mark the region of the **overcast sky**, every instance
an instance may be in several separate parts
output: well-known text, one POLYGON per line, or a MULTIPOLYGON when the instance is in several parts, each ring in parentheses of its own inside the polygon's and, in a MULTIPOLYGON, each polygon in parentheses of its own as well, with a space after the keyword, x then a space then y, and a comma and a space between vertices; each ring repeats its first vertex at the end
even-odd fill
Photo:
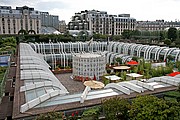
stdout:
POLYGON ((58 15, 60 20, 65 20, 67 24, 69 22, 71 17, 77 12, 83 11, 86 10, 94 10, 92 9, 103 11, 107 11, 108 14, 112 14, 116 15, 118 14, 127 13, 131 14, 131 18, 132 17, 139 21, 140 20, 150 20, 163 19, 167 21, 171 21, 180 20, 180 0, 0 0, 0 5, 4 5, 11 6, 14 10, 16 6, 21 7, 25 5, 35 8, 35 10, 44 11, 44 12, 48 12, 53 15, 58 15))

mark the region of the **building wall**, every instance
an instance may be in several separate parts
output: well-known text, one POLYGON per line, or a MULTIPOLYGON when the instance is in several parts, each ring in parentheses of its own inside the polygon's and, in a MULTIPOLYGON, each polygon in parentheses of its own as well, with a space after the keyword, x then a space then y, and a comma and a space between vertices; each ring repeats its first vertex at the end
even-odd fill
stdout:
POLYGON ((135 30, 136 28, 136 19, 131 18, 127 17, 114 17, 114 21, 113 19, 114 23, 114 35, 121 35, 121 33, 125 30, 135 30))
POLYGON ((47 12, 40 12, 41 16, 42 26, 49 27, 53 27, 58 30, 59 28, 59 17, 55 15, 51 15, 47 12))
POLYGON ((61 33, 65 33, 67 31, 67 27, 65 21, 63 20, 61 21, 59 21, 59 30, 61 33))
POLYGON ((0 6, 0 34, 18 34, 18 32, 22 29, 27 30, 25 31, 34 30, 37 34, 40 33, 41 26, 40 13, 39 11, 35 11, 34 8, 30 8, 26 6, 22 7, 16 7, 16 9, 13 9, 9 6, 0 6))
POLYGON ((85 78, 86 77, 93 78, 95 74, 97 80, 99 80, 99 77, 104 75, 105 73, 105 64, 106 66, 105 60, 105 56, 103 55, 91 53, 87 53, 81 54, 82 53, 73 55, 73 75, 76 76, 80 76, 85 78), (86 57, 82 57, 82 56, 86 56, 86 57), (88 55, 90 57, 87 57, 88 55), (93 57, 94 56, 96 57, 93 57))
POLYGON ((155 31, 160 30, 158 31, 163 30, 167 29, 165 28, 174 27, 180 27, 180 21, 174 21, 176 22, 171 21, 157 20, 155 21, 137 21, 137 30, 142 30, 155 31))
POLYGON ((68 29, 71 30, 89 30, 95 33, 97 33, 105 35, 121 35, 122 31, 126 29, 132 30, 136 29, 136 19, 130 17, 130 14, 121 14, 117 16, 118 15, 110 15, 106 13, 108 12, 102 11, 92 10, 88 11, 86 10, 78 13, 75 13, 75 16, 73 16, 71 21, 68 24, 68 29))

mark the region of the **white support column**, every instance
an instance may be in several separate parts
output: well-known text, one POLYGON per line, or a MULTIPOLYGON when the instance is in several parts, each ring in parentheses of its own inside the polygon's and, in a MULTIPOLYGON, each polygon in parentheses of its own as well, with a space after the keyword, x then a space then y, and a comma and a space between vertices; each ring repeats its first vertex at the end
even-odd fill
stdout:
POLYGON ((88 86, 86 86, 86 87, 82 94, 80 98, 80 103, 84 103, 85 98, 86 99, 88 92, 92 89, 88 86))

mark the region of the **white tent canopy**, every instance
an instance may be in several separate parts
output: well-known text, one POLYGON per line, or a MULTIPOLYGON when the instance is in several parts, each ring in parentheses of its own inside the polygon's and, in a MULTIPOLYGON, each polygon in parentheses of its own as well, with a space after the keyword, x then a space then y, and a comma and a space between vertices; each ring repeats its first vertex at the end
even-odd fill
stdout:
POLYGON ((105 76, 105 78, 112 80, 120 80, 122 78, 115 75, 111 75, 113 76, 105 76))
POLYGON ((143 75, 135 73, 132 73, 128 74, 125 75, 136 78, 140 77, 144 76, 143 75))

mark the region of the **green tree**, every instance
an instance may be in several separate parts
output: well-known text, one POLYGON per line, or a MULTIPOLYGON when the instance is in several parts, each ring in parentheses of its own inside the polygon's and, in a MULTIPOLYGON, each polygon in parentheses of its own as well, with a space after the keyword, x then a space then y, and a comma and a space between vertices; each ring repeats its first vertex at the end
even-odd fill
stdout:
POLYGON ((124 71, 125 72, 121 72, 121 76, 122 80, 126 81, 127 76, 126 78, 126 72, 124 71))
POLYGON ((165 39, 164 42, 166 45, 171 45, 171 40, 169 39, 165 39))
POLYGON ((162 31, 160 31, 160 40, 164 40, 165 38, 165 33, 162 31))
POLYGON ((6 37, 8 38, 0 39, 0 52, 4 51, 8 51, 10 53, 14 53, 16 49, 16 47, 17 43, 16 45, 16 39, 13 37, 6 37))
POLYGON ((139 59, 137 56, 133 56, 132 59, 133 60, 138 62, 138 58, 139 59))
POLYGON ((121 36, 119 35, 113 35, 112 39, 116 41, 120 40, 121 38, 121 36))
POLYGON ((177 29, 173 27, 172 27, 168 29, 168 39, 172 40, 170 41, 175 41, 177 38, 177 29))
POLYGON ((100 109, 102 108, 98 107, 95 107, 88 109, 84 111, 82 115, 82 119, 80 120, 98 120, 98 118, 100 113, 100 109))
POLYGON ((105 118, 108 120, 127 120, 128 116, 128 112, 130 107, 130 105, 127 100, 123 99, 120 98, 120 97, 117 97, 113 98, 107 99, 103 101, 102 102, 102 107, 104 111, 105 115, 105 118))
POLYGON ((176 120, 174 119, 179 120, 180 114, 180 108, 179 103, 175 102, 168 102, 162 99, 160 99, 154 96, 140 96, 132 100, 131 108, 129 112, 129 116, 130 120, 176 120))
POLYGON ((172 55, 168 55, 167 58, 168 62, 169 61, 175 60, 174 59, 172 55))
POLYGON ((132 31, 130 30, 124 30, 122 33, 122 38, 125 39, 130 39, 132 35, 132 31))
POLYGON ((117 62, 120 64, 122 64, 122 60, 119 56, 118 58, 117 56, 116 61, 117 62))

